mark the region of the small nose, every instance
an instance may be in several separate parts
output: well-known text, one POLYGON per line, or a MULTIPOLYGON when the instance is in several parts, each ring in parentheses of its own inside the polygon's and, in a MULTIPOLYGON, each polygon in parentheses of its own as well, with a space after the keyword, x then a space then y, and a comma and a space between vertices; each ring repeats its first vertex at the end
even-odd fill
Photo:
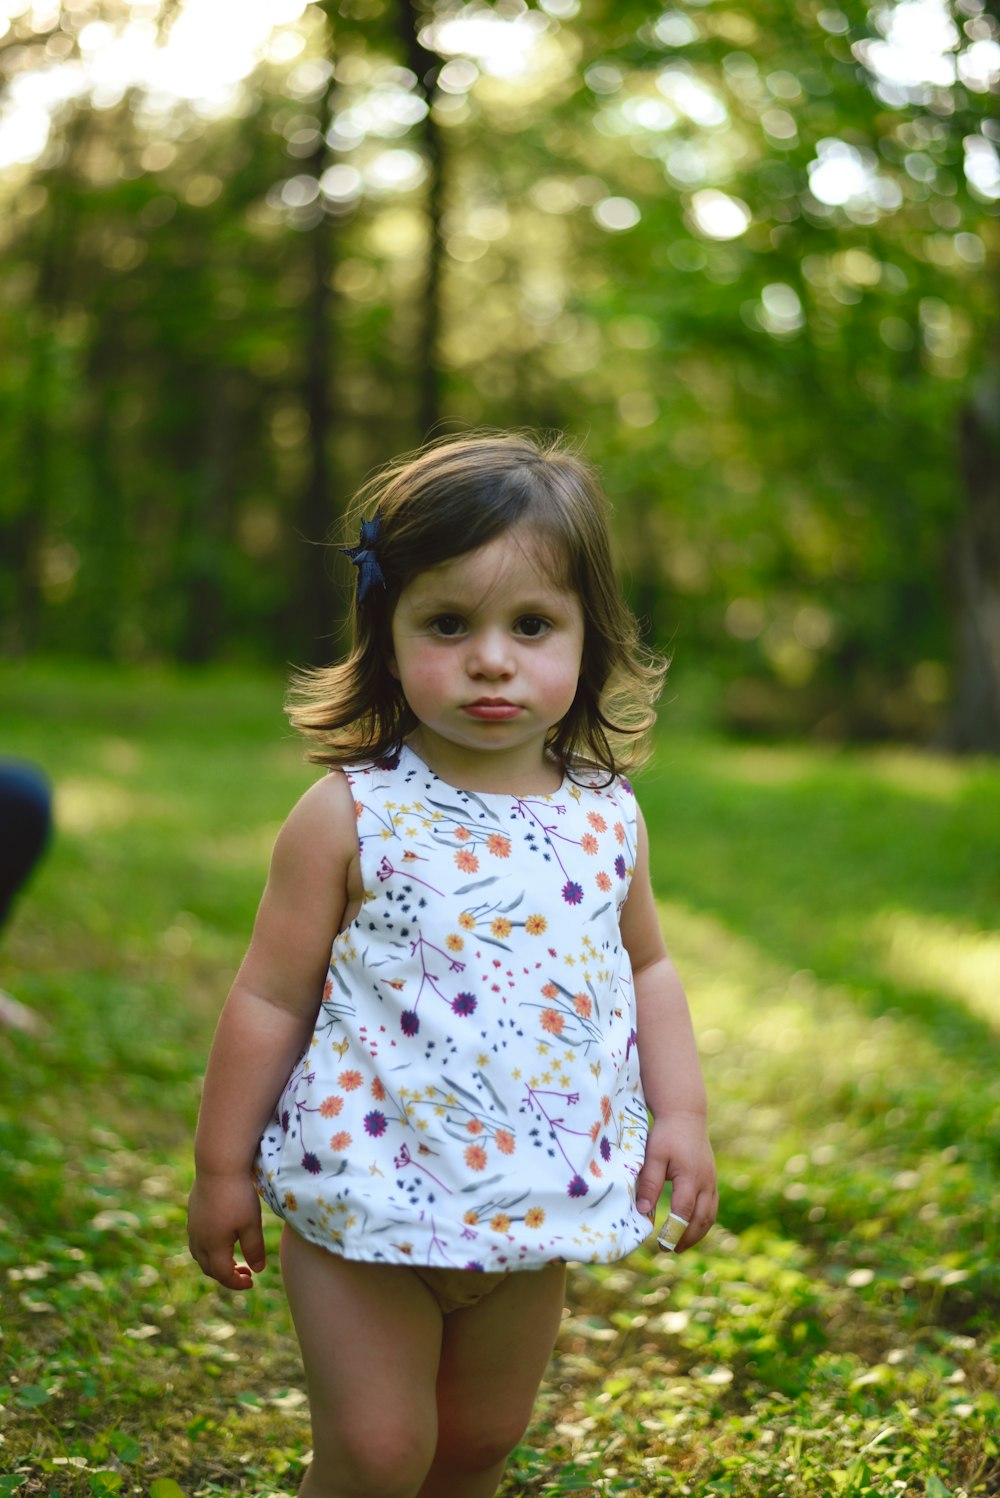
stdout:
POLYGON ((508 641, 504 631, 499 629, 490 629, 477 632, 471 643, 471 649, 468 660, 468 668, 471 675, 492 678, 504 678, 512 672, 512 665, 508 641))

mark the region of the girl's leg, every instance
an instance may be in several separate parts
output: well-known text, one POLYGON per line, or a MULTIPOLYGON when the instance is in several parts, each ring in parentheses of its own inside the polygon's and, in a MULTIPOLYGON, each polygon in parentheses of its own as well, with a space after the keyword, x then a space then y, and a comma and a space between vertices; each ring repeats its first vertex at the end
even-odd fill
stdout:
POLYGON ((304 1240, 286 1226, 282 1241, 282 1264, 285 1286, 303 1357, 313 1431, 313 1460, 299 1492, 305 1498, 414 1498, 432 1462, 437 1436, 435 1385, 441 1352, 442 1316, 427 1288, 406 1268, 346 1261, 304 1240))
POLYGON ((445 1316, 440 1366, 437 1383, 438 1443, 432 1466, 417 1498, 490 1498, 499 1484, 508 1455, 523 1435, 558 1331, 564 1302, 565 1269, 561 1264, 539 1270, 517 1272, 477 1304, 445 1316))

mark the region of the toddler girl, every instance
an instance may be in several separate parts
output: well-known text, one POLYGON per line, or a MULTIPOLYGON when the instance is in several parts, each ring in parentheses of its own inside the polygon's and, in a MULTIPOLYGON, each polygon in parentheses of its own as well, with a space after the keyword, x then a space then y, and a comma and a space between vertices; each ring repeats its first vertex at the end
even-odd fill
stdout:
POLYGON ((644 655, 614 580, 603 494, 590 468, 562 447, 519 435, 477 435, 432 446, 382 472, 359 495, 360 543, 348 550, 358 569, 354 648, 345 663, 303 678, 291 718, 330 771, 302 797, 280 832, 249 950, 222 1013, 206 1076, 189 1219, 191 1251, 205 1272, 230 1289, 246 1289, 265 1264, 258 1193, 283 1220, 282 1272, 303 1356, 313 1424, 313 1459, 300 1491, 310 1498, 485 1498, 496 1491, 507 1455, 522 1436, 562 1316, 565 1262, 617 1260, 643 1241, 667 1179, 684 1250, 708 1232, 717 1202, 703 1086, 684 992, 662 941, 649 879, 646 833, 623 770, 650 724, 663 666, 644 655))

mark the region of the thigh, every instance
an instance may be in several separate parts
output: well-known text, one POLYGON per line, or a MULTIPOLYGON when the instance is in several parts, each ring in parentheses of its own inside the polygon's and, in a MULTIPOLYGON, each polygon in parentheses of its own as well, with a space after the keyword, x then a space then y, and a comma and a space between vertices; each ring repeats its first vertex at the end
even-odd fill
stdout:
POLYGON ((561 1264, 534 1271, 513 1272, 502 1284, 470 1309, 457 1311, 445 1318, 438 1384, 439 1455, 452 1443, 458 1448, 481 1439, 495 1451, 509 1451, 519 1440, 530 1418, 535 1398, 557 1335, 564 1303, 565 1267, 561 1264))
POLYGON ((432 1458, 437 1436, 435 1387, 441 1350, 442 1316, 431 1295, 406 1267, 350 1262, 307 1242, 286 1226, 282 1241, 282 1268, 286 1292, 301 1349, 312 1416, 315 1487, 319 1492, 328 1474, 337 1474, 337 1491, 367 1493, 415 1491, 432 1458))

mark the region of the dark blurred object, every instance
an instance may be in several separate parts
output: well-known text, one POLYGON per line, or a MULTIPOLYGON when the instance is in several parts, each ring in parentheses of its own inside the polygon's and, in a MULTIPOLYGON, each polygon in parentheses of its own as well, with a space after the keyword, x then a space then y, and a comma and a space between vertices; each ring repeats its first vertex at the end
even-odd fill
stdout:
MULTIPOLYGON (((16 895, 25 883, 45 849, 51 830, 51 791, 45 778, 33 766, 11 761, 0 761, 0 926, 6 921, 16 895)), ((0 1024, 35 1034, 45 1033, 47 1025, 29 1009, 0 989, 0 1024)))

